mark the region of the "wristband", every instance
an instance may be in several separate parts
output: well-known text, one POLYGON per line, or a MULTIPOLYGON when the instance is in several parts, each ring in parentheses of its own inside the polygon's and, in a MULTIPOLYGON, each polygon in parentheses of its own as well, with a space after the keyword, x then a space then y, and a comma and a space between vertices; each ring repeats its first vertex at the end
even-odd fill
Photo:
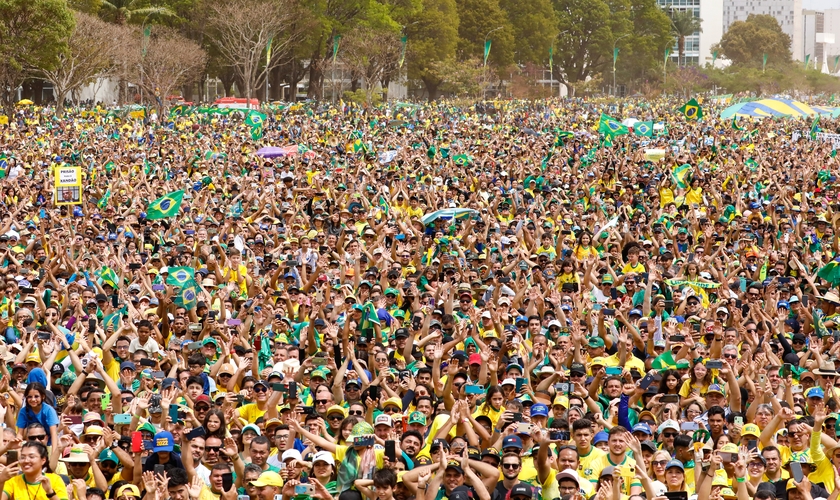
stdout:
POLYGON ((47 495, 48 498, 51 498, 56 496, 56 494, 54 490, 53 492, 52 492, 48 494, 47 495))
POLYGON ((741 483, 745 482, 745 477, 736 477, 736 482, 741 483))

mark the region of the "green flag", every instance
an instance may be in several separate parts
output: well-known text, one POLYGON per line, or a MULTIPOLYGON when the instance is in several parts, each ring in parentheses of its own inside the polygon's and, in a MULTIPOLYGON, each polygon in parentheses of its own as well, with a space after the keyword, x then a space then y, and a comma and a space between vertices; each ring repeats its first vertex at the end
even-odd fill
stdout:
POLYGON ((666 65, 671 52, 671 47, 667 47, 665 50, 664 61, 664 62, 666 65))
POLYGON ((805 56, 804 67, 806 70, 808 67, 809 62, 810 58, 810 54, 808 54, 805 56))
POLYGON ((821 116, 817 115, 812 124, 810 130, 810 136, 812 140, 816 139, 816 135, 819 130, 819 123, 820 117, 821 116))
POLYGON ((684 164, 679 166, 675 166, 672 170, 672 181, 680 188, 686 188, 689 186, 689 182, 688 178, 692 168, 690 164, 684 164))
POLYGON ((270 37, 267 44, 266 53, 266 66, 267 68, 270 64, 272 52, 272 46, 273 38, 270 37))
POLYGON ((549 47, 549 65, 550 71, 553 75, 553 45, 549 47))
POLYGON ((111 326, 113 331, 117 331, 119 328, 120 319, 123 314, 127 313, 127 309, 125 307, 108 315, 103 318, 102 326, 105 331, 109 331, 108 330, 111 326))
POLYGON ((167 278, 166 279, 166 284, 183 287, 187 282, 194 279, 194 270, 190 267, 171 267, 167 278))
POLYGON ((838 66, 840 66, 840 55, 836 55, 834 59, 834 67, 833 72, 836 73, 838 69, 838 66))
POLYGON ((150 203, 146 210, 147 216, 146 215, 147 220, 157 220, 176 216, 180 210, 184 193, 183 189, 168 194, 150 203))
POLYGON ((762 70, 764 73, 766 65, 768 57, 768 55, 769 54, 765 53, 763 55, 763 61, 762 70))
POLYGON ((407 43, 407 38, 408 37, 404 36, 401 39, 401 51, 400 56, 398 62, 398 68, 402 68, 405 58, 407 43))
POLYGON ((638 136, 652 137, 653 133, 653 121, 643 122, 639 121, 634 126, 633 124, 634 134, 638 136))
POLYGON ((732 129, 740 131, 744 131, 743 127, 739 127, 737 123, 737 117, 733 116, 732 125, 732 129))
POLYGON ((361 321, 359 325, 359 329, 363 333, 374 330, 374 325, 379 325, 380 323, 376 309, 372 302, 368 301, 363 307, 361 321))
POLYGON ((703 114, 702 109, 696 100, 693 98, 683 105, 678 111, 682 112, 687 119, 698 119, 702 118, 703 114))
POLYGON ((602 112, 599 122, 599 133, 612 137, 621 135, 625 135, 629 133, 628 128, 613 118, 603 113, 602 112))
POLYGON ((333 46, 332 63, 334 64, 336 60, 338 49, 339 51, 339 46, 341 38, 341 35, 335 35, 333 39, 333 46))
POLYGON ((261 127, 253 127, 250 133, 251 139, 255 141, 260 139, 262 137, 263 133, 263 128, 261 127))
POLYGON ((613 66, 615 66, 619 52, 620 48, 618 47, 614 47, 613 62, 613 66))
POLYGON ((718 59, 719 52, 716 50, 714 50, 712 56, 712 67, 714 67, 717 57, 718 59))
POLYGON ((488 57, 490 52, 492 41, 488 39, 488 40, 485 41, 484 54, 484 66, 486 66, 488 57))
POLYGON ((110 173, 115 167, 115 165, 113 161, 108 161, 104 166, 105 169, 107 173, 110 173))

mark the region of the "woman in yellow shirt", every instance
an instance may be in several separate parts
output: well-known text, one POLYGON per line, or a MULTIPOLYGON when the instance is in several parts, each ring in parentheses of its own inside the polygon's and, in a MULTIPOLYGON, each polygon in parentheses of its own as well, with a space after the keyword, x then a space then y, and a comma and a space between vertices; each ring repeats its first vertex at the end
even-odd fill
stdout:
POLYGON ((692 208, 692 204, 696 204, 701 207, 703 203, 703 190, 700 184, 700 180, 696 178, 692 180, 690 186, 688 190, 685 194, 685 201, 687 206, 692 208))
POLYGON ((473 418, 484 416, 488 417, 492 422, 493 427, 496 428, 498 422, 505 409, 502 405, 504 402, 504 396, 500 387, 496 385, 493 385, 488 388, 485 400, 482 404, 478 406, 473 414, 473 418))
POLYGON ((695 399, 688 397, 693 390, 698 392, 697 397, 703 397, 708 389, 709 385, 713 383, 712 371, 708 369, 703 363, 696 363, 690 373, 690 378, 683 382, 680 392, 681 400, 679 405, 683 408, 689 405, 695 399))
POLYGON ((0 488, 2 488, 2 496, 0 500, 68 500, 68 494, 62 478, 56 474, 44 472, 48 458, 48 453, 46 448, 43 444, 35 442, 28 442, 20 448, 18 466, 7 467, 0 476, 0 488))
POLYGON ((672 183, 669 177, 665 176, 663 180, 660 184, 658 190, 660 201, 660 208, 663 208, 669 204, 675 202, 675 197, 674 192, 672 188, 672 183))

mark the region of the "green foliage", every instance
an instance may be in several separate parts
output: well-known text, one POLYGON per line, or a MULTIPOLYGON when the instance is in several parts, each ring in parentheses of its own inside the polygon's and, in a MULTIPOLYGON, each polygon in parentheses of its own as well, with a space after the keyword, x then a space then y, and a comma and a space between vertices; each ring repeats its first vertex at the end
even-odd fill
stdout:
POLYGON ((39 69, 52 69, 57 65, 59 56, 67 50, 67 41, 74 25, 74 18, 65 0, 0 0, 0 86, 3 104, 7 111, 13 103, 14 92, 31 70, 39 69))
POLYGON ((498 0, 459 0, 457 3, 459 23, 458 28, 458 52, 461 59, 479 57, 483 60, 485 39, 491 40, 491 49, 488 62, 500 67, 504 67, 514 62, 514 29, 506 13, 500 6, 498 0))
POLYGON ((165 6, 151 6, 143 0, 102 0, 101 13, 114 23, 121 25, 132 23, 142 24, 147 19, 177 17, 174 12, 165 6))
POLYGON ((360 105, 366 105, 377 106, 382 103, 383 97, 383 89, 376 89, 369 93, 362 89, 358 89, 355 91, 345 91, 343 94, 344 101, 351 102, 360 105))
POLYGON ((455 0, 423 0, 423 10, 410 19, 405 30, 407 38, 406 61, 407 71, 409 80, 420 80, 426 88, 430 98, 435 98, 442 80, 434 70, 434 66, 437 62, 454 60, 458 43, 458 33, 459 19, 455 0))
POLYGON ((490 80, 489 71, 484 69, 483 58, 473 58, 463 61, 442 61, 435 63, 433 70, 438 75, 442 82, 441 87, 443 91, 463 97, 477 98, 481 97, 483 90, 487 87, 490 80))
POLYGON ((527 9, 523 8, 521 2, 517 0, 499 0, 500 6, 506 13, 514 31, 514 39, 515 61, 518 65, 530 62, 545 65, 548 57, 548 51, 558 33, 556 16, 550 0, 529 0, 527 9))
POLYGON ((768 64, 784 64, 791 60, 791 37, 784 33, 775 18, 769 15, 751 15, 744 21, 735 21, 723 36, 720 43, 720 48, 723 56, 737 64, 745 64, 760 67, 762 63, 763 54, 768 54, 768 64))
POLYGON ((660 8, 655 0, 629 0, 630 21, 632 25, 629 31, 633 34, 619 41, 621 49, 617 63, 617 71, 618 79, 625 82, 629 82, 661 75, 665 48, 673 44, 673 38, 670 33, 670 21, 664 10, 660 8))
POLYGON ((678 61, 684 62, 685 52, 685 38, 692 35, 696 32, 701 32, 702 28, 701 24, 703 20, 694 15, 693 9, 681 10, 673 9, 668 12, 671 23, 671 32, 678 42, 678 61))
POLYGON ((561 68, 560 80, 572 87, 601 71, 605 70, 612 57, 612 44, 615 38, 611 25, 611 8, 605 0, 553 0, 554 8, 558 18, 558 29, 560 33, 555 52, 555 67, 561 68))

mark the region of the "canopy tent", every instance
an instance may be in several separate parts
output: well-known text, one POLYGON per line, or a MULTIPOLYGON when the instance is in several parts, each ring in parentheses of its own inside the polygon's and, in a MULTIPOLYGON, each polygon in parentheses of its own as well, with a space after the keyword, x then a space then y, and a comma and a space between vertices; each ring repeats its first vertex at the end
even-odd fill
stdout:
POLYGON ((735 116, 760 118, 767 117, 787 117, 785 116, 799 117, 812 116, 818 112, 806 104, 799 101, 775 99, 763 99, 756 101, 740 103, 730 106, 723 110, 720 115, 722 119, 728 119, 735 116))

